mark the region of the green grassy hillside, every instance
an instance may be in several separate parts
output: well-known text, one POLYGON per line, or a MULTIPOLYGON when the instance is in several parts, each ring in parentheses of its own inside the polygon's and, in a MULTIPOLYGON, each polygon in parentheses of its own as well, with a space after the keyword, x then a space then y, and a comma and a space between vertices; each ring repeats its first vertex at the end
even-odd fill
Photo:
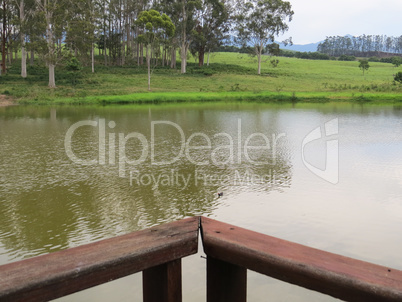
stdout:
POLYGON ((69 74, 62 65, 56 68, 56 83, 58 88, 52 90, 47 87, 47 71, 45 67, 38 65, 28 67, 28 79, 22 79, 19 75, 19 66, 17 62, 10 68, 7 75, 0 77, 0 94, 8 95, 22 102, 49 103, 87 103, 176 101, 231 100, 258 100, 262 101, 287 100, 321 101, 332 100, 389 101, 393 102, 401 100, 402 85, 393 81, 393 74, 402 71, 402 67, 394 68, 392 64, 370 62, 370 70, 363 75, 358 62, 307 60, 303 59, 279 57, 278 67, 272 67, 270 63, 271 57, 265 57, 262 66, 262 75, 256 75, 257 67, 256 59, 245 54, 231 53, 213 53, 210 58, 210 66, 198 67, 194 60, 190 60, 187 74, 180 74, 180 68, 173 70, 169 68, 156 67, 153 71, 151 82, 152 92, 147 92, 147 79, 145 66, 117 67, 106 67, 98 64, 94 75, 87 66, 77 74, 69 74))

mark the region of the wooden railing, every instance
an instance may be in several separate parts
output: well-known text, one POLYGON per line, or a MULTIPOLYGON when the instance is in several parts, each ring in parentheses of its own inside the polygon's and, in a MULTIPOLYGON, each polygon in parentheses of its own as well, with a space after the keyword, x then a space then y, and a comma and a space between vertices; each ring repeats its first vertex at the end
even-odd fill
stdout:
POLYGON ((348 301, 402 301, 402 271, 381 266, 330 253, 258 233, 203 217, 194 217, 125 235, 58 252, 0 266, 0 301, 44 301, 63 296, 131 274, 143 271, 143 301, 148 302, 178 302, 182 300, 181 278, 181 258, 197 252, 198 231, 200 227, 204 251, 207 256, 207 302, 242 302, 246 300, 247 269, 338 298, 348 301))
POLYGON ((158 301, 165 302, 181 301, 181 258, 196 253, 198 248, 199 216, 116 237, 85 245, 0 266, 0 301, 45 301, 53 299, 120 278, 143 270, 143 291, 144 301, 158 301))
POLYGON ((402 271, 389 268, 323 251, 258 233, 202 217, 201 222, 201 232, 204 250, 208 256, 207 273, 207 302, 224 301, 246 301, 246 268, 275 278, 348 301, 402 301, 402 271))

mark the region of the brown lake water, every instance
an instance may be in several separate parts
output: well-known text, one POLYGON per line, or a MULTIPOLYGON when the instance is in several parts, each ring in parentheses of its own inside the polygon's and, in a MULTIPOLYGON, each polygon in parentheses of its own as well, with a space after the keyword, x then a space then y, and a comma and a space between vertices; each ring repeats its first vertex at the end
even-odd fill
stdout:
MULTIPOLYGON (((393 105, 309 104, 206 103, 158 105, 87 107, 38 107, 24 106, 0 108, 0 264, 6 263, 68 248, 195 215, 203 215, 242 227, 313 247, 402 270, 402 107, 393 105)), ((335 299, 250 272, 248 282, 249 301, 331 301, 335 299)), ((58 300, 63 301, 141 301, 141 275, 137 274, 58 300)), ((183 301, 205 301, 205 262, 201 247, 199 254, 183 259, 183 301)))

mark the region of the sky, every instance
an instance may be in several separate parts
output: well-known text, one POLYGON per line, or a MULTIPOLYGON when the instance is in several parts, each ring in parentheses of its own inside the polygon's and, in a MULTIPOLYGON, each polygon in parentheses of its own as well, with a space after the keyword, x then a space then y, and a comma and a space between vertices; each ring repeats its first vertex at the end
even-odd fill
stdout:
POLYGON ((288 23, 289 29, 284 35, 279 37, 280 41, 292 36, 293 44, 305 44, 318 42, 325 39, 326 36, 334 36, 338 35, 343 36, 349 34, 355 36, 364 34, 369 35, 373 35, 382 34, 390 36, 398 36, 402 35, 402 0, 339 0, 335 1, 313 0, 286 0, 291 3, 294 13, 292 21, 288 23))

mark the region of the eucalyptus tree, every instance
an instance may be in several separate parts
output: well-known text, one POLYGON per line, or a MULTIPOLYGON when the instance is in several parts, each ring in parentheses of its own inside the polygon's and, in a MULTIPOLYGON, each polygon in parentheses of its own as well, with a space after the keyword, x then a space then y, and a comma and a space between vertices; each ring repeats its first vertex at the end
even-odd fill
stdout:
POLYGON ((175 31, 175 27, 170 18, 170 17, 165 14, 160 14, 158 11, 150 9, 152 10, 141 12, 138 17, 136 24, 142 28, 142 33, 137 39, 142 42, 146 45, 146 57, 148 73, 148 90, 151 90, 150 84, 151 74, 150 66, 151 64, 151 58, 150 51, 153 44, 157 43, 162 40, 167 38, 173 36, 175 31))
POLYGON ((281 0, 248 0, 244 1, 240 0, 237 4, 236 29, 238 36, 243 45, 252 45, 253 49, 258 61, 258 69, 257 73, 261 75, 261 57, 265 48, 269 42, 273 42, 276 36, 288 30, 287 20, 290 22, 294 13, 289 2, 281 0))
POLYGON ((318 45, 318 51, 329 54, 330 55, 337 56, 345 54, 352 55, 359 55, 359 53, 363 53, 363 54, 369 52, 378 52, 383 51, 387 52, 402 53, 402 37, 393 37, 382 35, 367 35, 363 34, 363 35, 351 37, 334 36, 326 37, 326 39, 318 45), (351 39, 351 43, 347 42, 351 39))
POLYGON ((230 10, 228 3, 223 0, 203 0, 200 9, 197 10, 196 14, 197 24, 195 28, 192 32, 192 42, 190 45, 190 49, 193 55, 198 54, 199 66, 204 65, 204 55, 206 51, 209 51, 216 47, 219 47, 223 40, 228 37, 225 35, 229 32, 230 10))
POLYGON ((1 30, 1 45, 2 59, 1 74, 5 74, 6 72, 6 59, 9 48, 10 41, 10 37, 12 32, 11 20, 14 13, 12 12, 13 8, 9 0, 1 0, 0 3, 1 30))
POLYGON ((393 42, 393 41, 392 37, 386 37, 385 42, 385 48, 388 53, 392 48, 393 42))
POLYGON ((66 37, 65 41, 66 45, 70 50, 75 52, 75 56, 79 55, 83 61, 88 61, 88 53, 90 57, 92 72, 94 72, 94 48, 96 25, 95 21, 100 15, 100 5, 99 1, 93 0, 89 0, 85 1, 77 1, 73 7, 68 10, 68 25, 66 29, 66 37))
POLYGON ((21 76, 26 79, 27 75, 27 71, 26 62, 27 58, 26 47, 26 38, 30 20, 32 23, 32 16, 34 12, 35 8, 35 0, 14 0, 14 3, 18 11, 17 17, 18 19, 17 23, 19 31, 20 42, 21 52, 21 76))
POLYGON ((49 71, 49 82, 48 86, 51 88, 56 88, 55 77, 55 66, 59 63, 62 58, 62 51, 63 37, 65 36, 66 22, 68 3, 62 0, 36 0, 38 15, 41 21, 41 27, 45 34, 44 36, 38 35, 39 47, 39 53, 44 59, 49 71))
POLYGON ((109 41, 108 39, 110 52, 112 56, 114 63, 118 65, 122 65, 124 53, 124 45, 123 38, 124 40, 123 27, 124 29, 123 22, 124 22, 123 15, 123 0, 110 0, 109 11, 108 11, 110 18, 110 26, 109 41))
POLYGON ((181 69, 181 73, 186 73, 187 60, 187 56, 190 45, 194 37, 193 32, 197 25, 197 21, 196 14, 197 10, 201 9, 202 5, 202 0, 165 0, 155 7, 161 7, 161 11, 165 12, 167 14, 172 17, 172 21, 176 27, 176 35, 173 39, 172 56, 172 65, 174 65, 175 57, 175 46, 180 46, 181 69))

